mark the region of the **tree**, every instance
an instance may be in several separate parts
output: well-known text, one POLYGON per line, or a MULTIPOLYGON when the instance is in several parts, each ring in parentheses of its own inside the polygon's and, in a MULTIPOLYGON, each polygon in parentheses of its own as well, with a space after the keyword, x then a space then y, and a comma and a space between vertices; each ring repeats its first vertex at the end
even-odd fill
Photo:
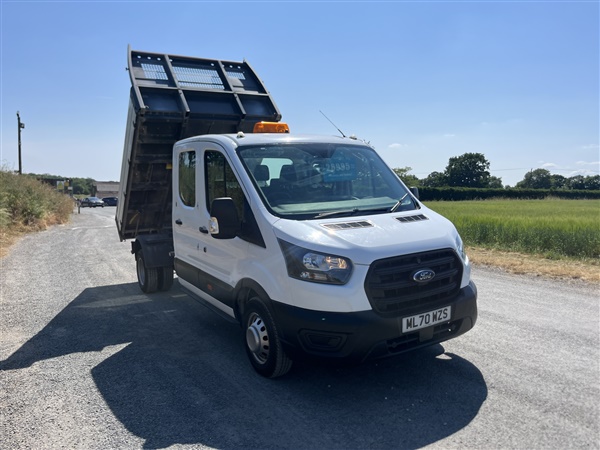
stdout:
POLYGON ((427 176, 422 182, 422 186, 429 187, 442 187, 447 186, 447 183, 445 173, 437 172, 434 171, 427 176))
POLYGON ((538 189, 550 189, 552 186, 552 182, 551 173, 546 169, 535 169, 525 174, 523 180, 517 183, 516 186, 517 188, 538 189))
POLYGON ((421 185, 421 181, 414 175, 408 173, 413 169, 410 167, 404 167, 402 168, 394 168, 393 170, 404 183, 409 187, 413 186, 417 186, 421 185))
POLYGON ((579 175, 568 178, 566 181, 566 185, 571 189, 582 190, 600 190, 600 175, 588 176, 579 175))
POLYGON ((490 176, 489 168, 490 164, 482 153, 466 153, 461 156, 450 158, 445 171, 445 177, 448 186, 472 187, 477 188, 483 188, 488 187, 490 176))
POLYGON ((74 195, 94 195, 94 185, 95 181, 90 178, 72 178, 73 192, 74 195))
POLYGON ((592 176, 587 176, 586 179, 586 189, 591 190, 600 190, 600 175, 594 175, 592 176))
POLYGON ((503 183, 502 185, 502 180, 500 177, 490 176, 489 179, 487 188, 501 189, 504 188, 503 183))
POLYGON ((561 175, 557 174, 552 174, 550 178, 551 178, 551 187, 555 189, 563 189, 566 187, 567 183, 567 178, 561 175))

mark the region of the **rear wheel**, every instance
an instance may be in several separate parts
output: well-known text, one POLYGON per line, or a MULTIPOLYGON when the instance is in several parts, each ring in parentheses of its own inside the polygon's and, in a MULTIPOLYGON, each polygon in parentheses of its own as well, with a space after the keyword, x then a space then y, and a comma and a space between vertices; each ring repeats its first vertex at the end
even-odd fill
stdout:
POLYGON ((142 252, 138 251, 136 254, 136 267, 137 273, 138 283, 142 291, 146 293, 152 293, 158 290, 158 268, 148 268, 146 267, 142 252))
POLYGON ((255 296, 249 300, 245 308, 243 317, 244 337, 245 347, 247 355, 254 369, 261 375, 270 378, 278 377, 286 374, 290 369, 292 365, 292 361, 284 351, 278 335, 276 325, 270 312, 264 303, 259 297, 255 296))
POLYGON ((158 269, 158 289, 161 291, 168 291, 172 286, 174 279, 174 275, 173 266, 163 267, 158 269))

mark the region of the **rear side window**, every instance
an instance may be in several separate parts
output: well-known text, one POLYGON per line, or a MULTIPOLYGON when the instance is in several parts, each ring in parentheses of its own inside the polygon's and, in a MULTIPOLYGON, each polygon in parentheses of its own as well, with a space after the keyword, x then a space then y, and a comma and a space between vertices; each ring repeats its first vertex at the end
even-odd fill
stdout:
POLYGON ((179 195, 182 202, 185 206, 194 207, 196 203, 196 184, 195 180, 196 156, 196 151, 188 151, 180 153, 179 158, 179 195))

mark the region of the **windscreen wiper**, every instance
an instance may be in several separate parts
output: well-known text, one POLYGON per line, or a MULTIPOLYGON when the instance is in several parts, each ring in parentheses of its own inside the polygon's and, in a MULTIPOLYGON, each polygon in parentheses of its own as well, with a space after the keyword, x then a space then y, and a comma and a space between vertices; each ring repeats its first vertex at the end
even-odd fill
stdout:
POLYGON ((327 217, 348 216, 354 215, 359 212, 363 211, 357 208, 353 208, 355 209, 349 210, 331 211, 320 213, 314 217, 317 218, 315 219, 327 217))
POLYGON ((383 208, 363 209, 355 208, 351 210, 345 210, 324 212, 319 214, 314 217, 316 218, 330 217, 341 216, 351 216, 356 215, 360 213, 362 214, 377 213, 384 213, 389 211, 389 208, 385 207, 387 208, 383 208))
POLYGON ((401 205, 403 201, 408 195, 408 193, 406 193, 398 202, 389 209, 389 212, 392 213, 396 211, 401 205))

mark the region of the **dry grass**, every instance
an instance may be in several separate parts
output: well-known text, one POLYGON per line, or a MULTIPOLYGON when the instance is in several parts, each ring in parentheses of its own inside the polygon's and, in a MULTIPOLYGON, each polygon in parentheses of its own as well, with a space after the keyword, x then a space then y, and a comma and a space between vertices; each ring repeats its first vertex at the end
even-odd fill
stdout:
POLYGON ((5 256, 18 238, 24 234, 44 230, 53 225, 68 222, 73 211, 74 203, 70 197, 58 191, 53 187, 39 181, 33 176, 17 174, 0 166, 0 257, 5 256))
POLYGON ((545 258, 539 255, 526 254, 473 247, 467 247, 467 253, 471 261, 476 265, 482 265, 500 268, 514 274, 524 274, 552 278, 576 280, 581 280, 592 283, 600 284, 600 260, 596 259, 583 260, 565 259, 554 260, 545 258))
POLYGON ((5 257, 9 252, 11 248, 16 242, 24 233, 19 233, 14 230, 1 229, 0 232, 0 258, 5 257))

